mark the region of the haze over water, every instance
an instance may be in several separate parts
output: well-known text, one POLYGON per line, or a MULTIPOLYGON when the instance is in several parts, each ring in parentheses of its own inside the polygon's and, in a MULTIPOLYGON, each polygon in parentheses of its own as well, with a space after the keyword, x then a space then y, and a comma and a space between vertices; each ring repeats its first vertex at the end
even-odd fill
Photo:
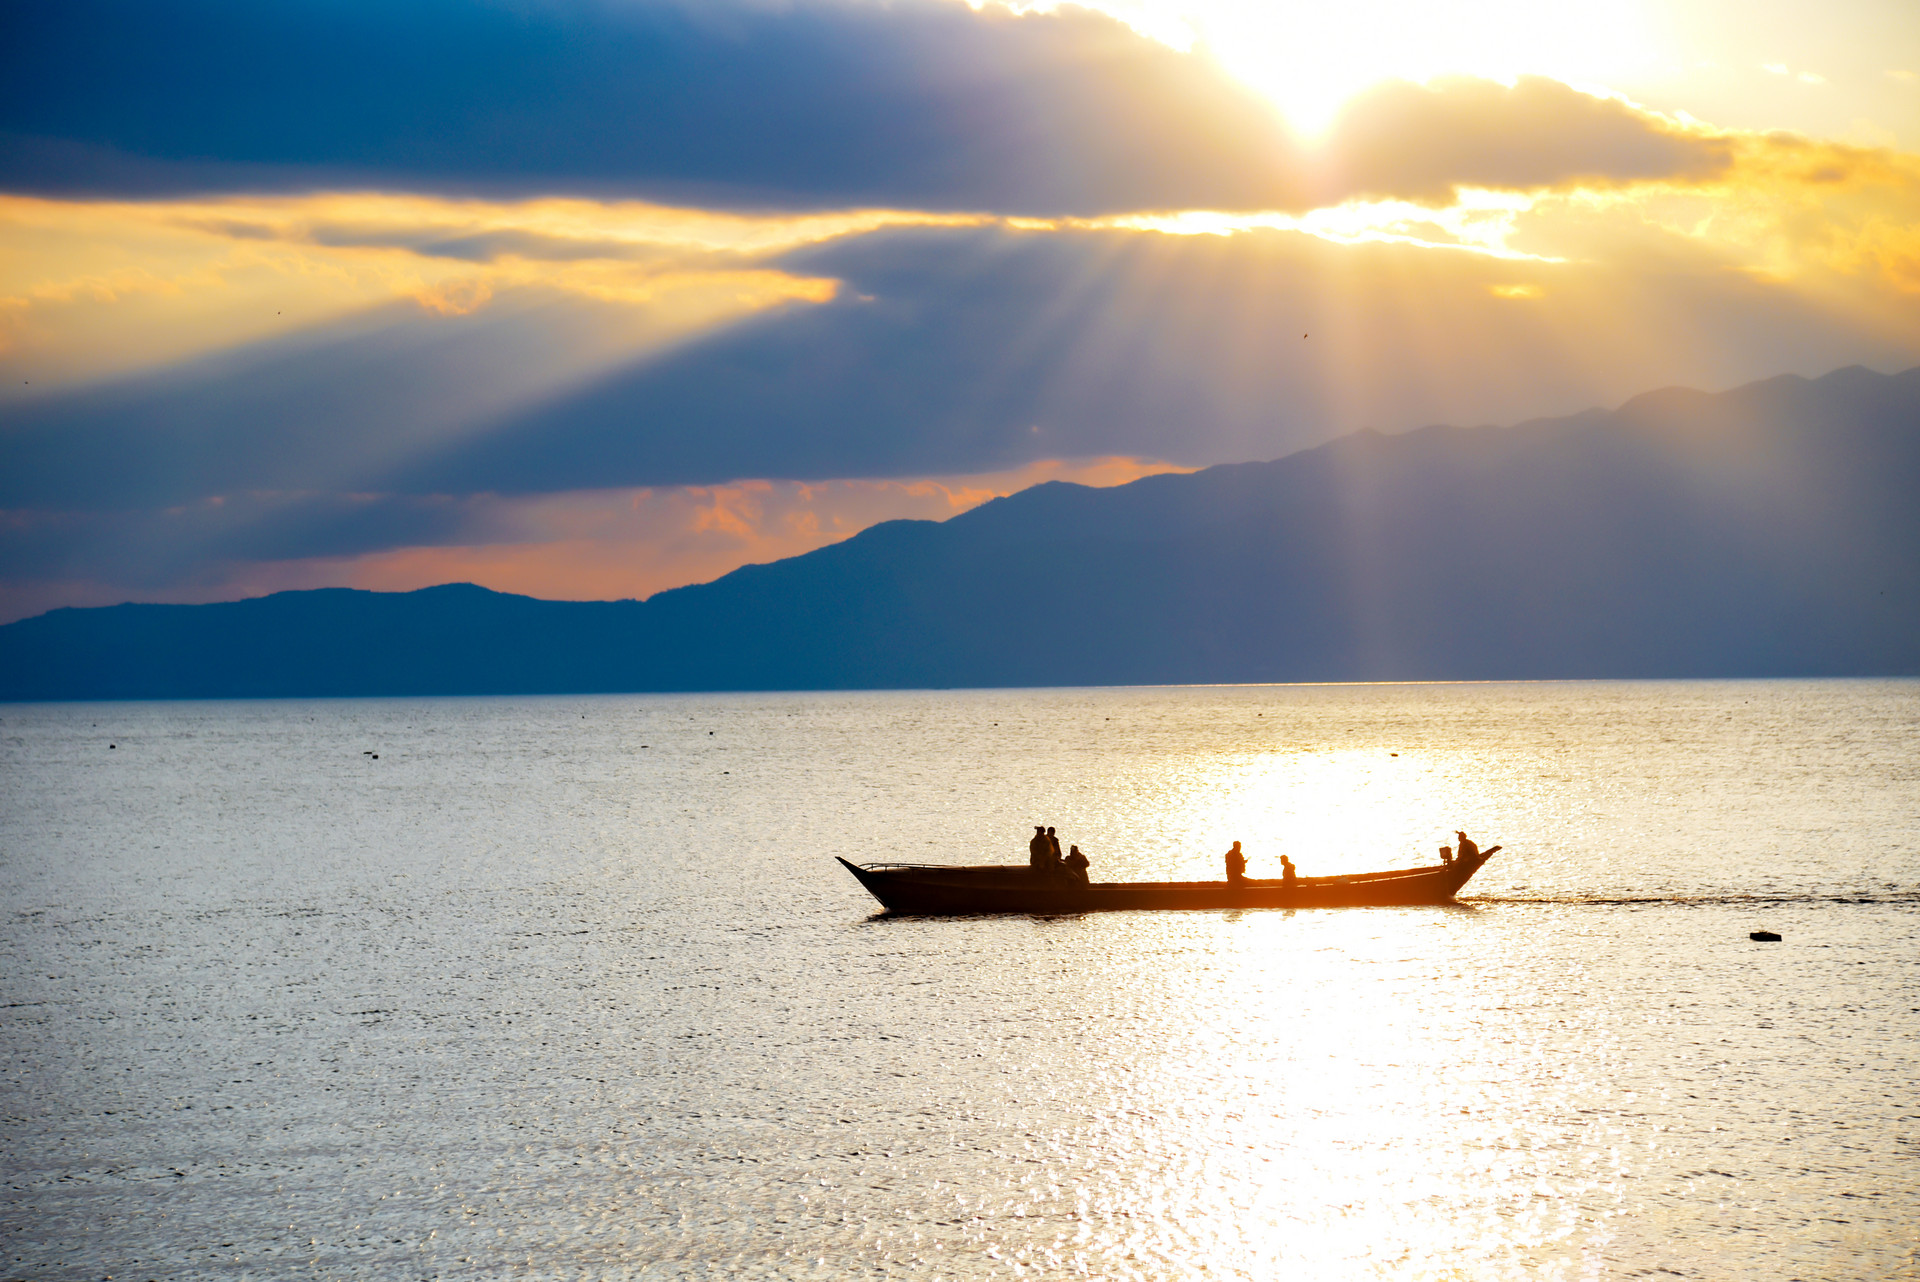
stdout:
POLYGON ((757 1277, 1878 1278, 1920 1275, 1920 681, 1190 688, 402 701, 8 706, 0 709, 1 1260, 9 1277, 757 1277), (1286 851, 1307 875, 1427 863, 1456 826, 1503 849, 1450 908, 889 920, 832 858, 1018 862, 1035 821, 1090 853, 1095 879, 1215 877, 1234 838, 1264 876, 1286 851))

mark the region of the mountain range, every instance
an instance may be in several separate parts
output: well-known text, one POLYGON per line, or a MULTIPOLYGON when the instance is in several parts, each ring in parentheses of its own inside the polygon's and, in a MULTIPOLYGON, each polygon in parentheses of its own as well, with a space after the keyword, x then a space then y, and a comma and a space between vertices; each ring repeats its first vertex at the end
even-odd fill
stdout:
POLYGON ((1718 394, 1669 388, 1606 410, 1500 428, 1434 427, 1392 436, 1365 431, 1277 460, 1155 476, 1106 490, 1051 482, 940 522, 896 520, 814 552, 632 602, 550 602, 456 583, 402 594, 327 588, 228 603, 63 609, 0 627, 0 700, 172 698, 1530 678, 1676 678, 1920 673, 1920 367, 1892 377, 1853 367, 1811 380, 1789 375, 1718 394))

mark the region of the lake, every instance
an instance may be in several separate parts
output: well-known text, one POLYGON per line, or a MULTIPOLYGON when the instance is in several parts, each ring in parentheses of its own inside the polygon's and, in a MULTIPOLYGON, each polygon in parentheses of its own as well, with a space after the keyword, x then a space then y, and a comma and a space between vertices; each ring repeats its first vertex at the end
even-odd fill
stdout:
POLYGON ((0 1044, 4 1044, 2 1259, 12 1278, 1632 1278, 1884 1279, 1920 1272, 1920 680, 1314 686, 0 706, 0 1044), (1502 849, 1451 907, 936 919, 887 918, 833 859, 1023 862, 1031 823, 1051 823, 1092 857, 1094 879, 1217 877, 1232 839, 1266 877, 1287 852, 1305 875, 1431 864, 1456 827, 1502 849))

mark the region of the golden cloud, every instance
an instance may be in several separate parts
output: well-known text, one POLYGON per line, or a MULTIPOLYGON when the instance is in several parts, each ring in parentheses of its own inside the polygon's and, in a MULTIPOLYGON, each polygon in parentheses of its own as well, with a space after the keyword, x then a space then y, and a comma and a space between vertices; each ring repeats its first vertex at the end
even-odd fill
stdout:
POLYGON ((1421 84, 1392 80, 1356 97, 1340 115, 1322 152, 1320 190, 1335 201, 1357 198, 1397 199, 1435 205, 1453 204, 1463 188, 1518 191, 1621 186, 1652 181, 1700 182, 1724 174, 1733 162, 1733 147, 1727 137, 1684 125, 1619 99, 1586 94, 1552 79, 1527 75, 1510 84, 1456 76, 1421 84))
POLYGON ((493 297, 493 283, 486 278, 475 277, 442 282, 416 293, 414 297, 426 309, 437 314, 451 316, 470 314, 486 304, 493 297))
POLYGON ((1599 260, 1654 252, 1646 237, 1663 236, 1706 248, 1730 269, 1818 296, 1852 314, 1877 314, 1885 325, 1911 334, 1916 320, 1911 299, 1920 289, 1920 156, 1774 133, 1723 134, 1732 158, 1727 171, 1708 181, 1651 183, 1624 190, 1571 192, 1535 201, 1514 229, 1513 244, 1599 260))
MULTIPOLYGON (((1033 227, 1118 228, 1186 235, 1230 235, 1261 230, 1292 230, 1341 244, 1396 243, 1524 262, 1648 263, 1678 252, 1683 243, 1726 267, 1781 285, 1852 294, 1847 310, 1901 308, 1920 287, 1920 156, 1775 132, 1712 131, 1674 123, 1674 137, 1700 144, 1694 168, 1677 174, 1628 180, 1624 164, 1603 173, 1562 177, 1535 191, 1434 185, 1431 206, 1412 199, 1357 199, 1303 213, 1238 214, 1206 211, 1022 224, 1033 227)), ((1527 175, 1524 156, 1503 160, 1502 182, 1517 184, 1527 175)), ((1496 288, 1501 297, 1538 296, 1537 283, 1496 288)), ((1632 111, 1626 104, 1608 103, 1601 119, 1632 111)), ((1472 171, 1464 164, 1437 165, 1434 173, 1472 171)))
POLYGON ((43 390, 149 367, 334 321, 394 301, 409 300, 440 316, 468 315, 509 290, 536 288, 646 310, 648 341, 677 338, 781 303, 827 301, 838 284, 765 265, 767 256, 832 237, 897 224, 972 222, 881 210, 792 217, 756 217, 637 204, 550 200, 499 204, 401 195, 335 193, 313 196, 155 202, 66 202, 0 195, 0 360, 14 390, 26 383, 43 390))

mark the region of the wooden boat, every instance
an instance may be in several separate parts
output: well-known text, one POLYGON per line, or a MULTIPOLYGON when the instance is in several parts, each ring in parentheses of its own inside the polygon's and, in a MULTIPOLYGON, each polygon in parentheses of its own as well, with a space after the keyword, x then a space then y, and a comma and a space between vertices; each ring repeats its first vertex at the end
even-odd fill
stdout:
POLYGON ((839 860, 888 911, 899 914, 1070 913, 1132 909, 1181 910, 1244 908, 1302 908, 1429 905, 1447 903, 1500 847, 1445 865, 1340 876, 1298 877, 1290 883, 1279 879, 1245 879, 1236 884, 1225 881, 1085 883, 1062 872, 1042 872, 1023 865, 946 866, 897 863, 856 864, 839 860))

